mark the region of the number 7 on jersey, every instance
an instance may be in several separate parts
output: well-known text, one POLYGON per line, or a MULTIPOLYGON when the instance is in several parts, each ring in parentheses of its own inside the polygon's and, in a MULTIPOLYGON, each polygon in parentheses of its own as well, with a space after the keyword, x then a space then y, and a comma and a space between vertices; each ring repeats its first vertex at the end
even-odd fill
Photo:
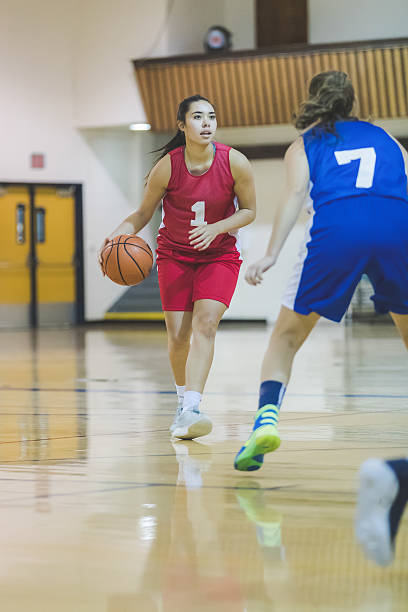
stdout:
POLYGON ((366 147, 357 149, 339 151, 335 151, 334 154, 339 165, 343 165, 351 163, 351 161, 360 160, 360 162, 355 185, 356 188, 368 188, 372 187, 376 160, 376 153, 374 147, 366 147))
POLYGON ((195 213, 195 217, 191 222, 191 226, 198 226, 202 225, 207 224, 207 221, 205 221, 205 201, 197 201, 191 208, 191 210, 195 213))

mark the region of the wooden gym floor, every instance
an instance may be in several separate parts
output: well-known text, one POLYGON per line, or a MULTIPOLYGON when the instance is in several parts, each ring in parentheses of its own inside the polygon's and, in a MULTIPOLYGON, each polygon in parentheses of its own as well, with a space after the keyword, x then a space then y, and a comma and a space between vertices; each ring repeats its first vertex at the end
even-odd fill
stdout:
POLYGON ((382 570, 365 561, 353 540, 356 471, 361 461, 370 456, 402 456, 408 451, 408 359, 393 326, 384 324, 319 324, 297 358, 282 413, 280 429, 283 440, 281 448, 267 458, 262 471, 245 474, 232 470, 234 455, 249 432, 256 406, 259 368, 269 332, 263 325, 224 324, 218 332, 215 359, 202 408, 214 419, 214 432, 196 442, 171 442, 168 431, 176 403, 167 359, 165 330, 161 326, 141 327, 126 325, 60 330, 6 332, 0 333, 0 475, 1 485, 0 508, 0 599, 2 612, 307 612, 322 611, 396 612, 408 610, 408 536, 405 517, 401 527, 394 566, 382 570))

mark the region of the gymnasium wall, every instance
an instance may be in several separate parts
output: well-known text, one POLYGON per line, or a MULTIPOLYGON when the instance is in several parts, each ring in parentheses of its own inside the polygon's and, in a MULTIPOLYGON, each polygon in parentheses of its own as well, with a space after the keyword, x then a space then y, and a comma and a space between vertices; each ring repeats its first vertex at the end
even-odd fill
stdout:
POLYGON ((85 317, 89 320, 99 320, 113 302, 124 290, 101 277, 96 262, 96 250, 103 236, 134 208, 140 200, 144 177, 151 160, 147 153, 155 147, 156 137, 148 133, 132 133, 127 130, 129 122, 145 120, 130 59, 148 54, 152 56, 201 51, 204 34, 210 25, 220 22, 228 27, 226 16, 230 15, 237 32, 234 42, 237 49, 241 43, 246 47, 254 38, 253 32, 248 26, 248 12, 235 13, 231 5, 238 5, 253 12, 254 1, 209 0, 196 11, 189 0, 175 0, 170 18, 166 18, 167 1, 163 0, 123 0, 113 3, 109 0, 37 0, 3 0, 0 24, 0 75, 2 87, 0 123, 2 137, 0 141, 0 180, 25 182, 76 182, 84 184, 85 317), (45 169, 30 169, 29 157, 32 152, 45 152, 46 164, 45 169))
MULTIPOLYGON (((109 0, 3 0, 0 24, 0 75, 2 86, 0 122, 2 137, 0 141, 0 181, 79 182, 84 186, 85 312, 87 320, 99 320, 123 290, 100 276, 96 260, 96 250, 104 236, 140 202, 144 176, 152 159, 147 153, 164 140, 162 136, 127 131, 128 123, 145 119, 130 60, 139 57, 201 52, 203 35, 209 26, 218 23, 234 31, 234 49, 254 48, 254 21, 255 0, 207 0, 205 5, 195 0, 119 0, 114 3, 109 0), (29 168, 29 155, 33 152, 45 152, 47 166, 42 170, 29 168), (173 8, 169 17, 166 12, 168 6, 173 8)), ((379 1, 354 0, 352 12, 343 10, 350 2, 346 0, 340 5, 310 0, 310 31, 315 41, 400 35, 408 8, 405 2, 389 1, 384 9, 379 1), (370 4, 370 19, 366 20, 360 8, 367 12, 370 4)), ((304 226, 302 219, 289 241, 272 278, 254 293, 242 280, 228 316, 237 317, 273 316, 279 305, 281 286, 290 270, 304 226)), ((274 204, 283 185, 282 161, 254 161, 260 211, 255 225, 243 232, 243 245, 250 260, 261 254, 269 234, 274 204)), ((295 132, 288 126, 219 130, 218 139, 233 145, 290 142, 295 132)), ((407 133, 406 121, 400 131, 407 133)), ((150 237, 149 227, 144 236, 150 237)))
POLYGON ((348 41, 369 40, 384 38, 407 37, 408 11, 408 0, 344 0, 337 2, 326 0, 308 0, 309 22, 309 42, 313 44, 348 41))

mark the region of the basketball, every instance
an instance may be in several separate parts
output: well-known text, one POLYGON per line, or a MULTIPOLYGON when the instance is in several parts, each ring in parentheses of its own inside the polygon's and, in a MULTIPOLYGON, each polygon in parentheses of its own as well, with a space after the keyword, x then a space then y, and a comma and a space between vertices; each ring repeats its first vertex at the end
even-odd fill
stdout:
POLYGON ((104 272, 112 281, 118 284, 132 286, 139 284, 150 274, 153 263, 153 254, 148 244, 140 237, 136 235, 118 235, 108 242, 102 252, 102 259, 104 272))

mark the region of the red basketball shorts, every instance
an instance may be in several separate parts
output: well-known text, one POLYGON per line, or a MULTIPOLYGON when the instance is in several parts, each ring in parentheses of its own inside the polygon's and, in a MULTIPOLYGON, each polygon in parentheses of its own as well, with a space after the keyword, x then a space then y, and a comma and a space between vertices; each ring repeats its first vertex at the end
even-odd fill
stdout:
POLYGON ((195 300, 209 299, 221 302, 229 307, 237 283, 240 267, 242 262, 238 251, 215 255, 202 253, 190 253, 161 247, 157 248, 157 261, 158 277, 163 311, 192 311, 195 300))

